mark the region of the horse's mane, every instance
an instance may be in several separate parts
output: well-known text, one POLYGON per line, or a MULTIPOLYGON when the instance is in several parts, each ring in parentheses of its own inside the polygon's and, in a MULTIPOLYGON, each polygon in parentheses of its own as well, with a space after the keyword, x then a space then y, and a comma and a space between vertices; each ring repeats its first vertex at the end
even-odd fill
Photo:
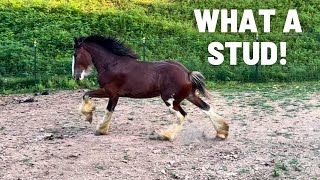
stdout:
POLYGON ((95 43, 101 46, 107 50, 112 52, 112 53, 117 55, 120 56, 126 56, 136 59, 140 58, 139 57, 139 55, 135 54, 131 49, 125 46, 123 42, 113 37, 107 36, 109 37, 107 37, 100 35, 90 35, 92 36, 84 37, 80 37, 79 40, 80 42, 91 43, 95 43))

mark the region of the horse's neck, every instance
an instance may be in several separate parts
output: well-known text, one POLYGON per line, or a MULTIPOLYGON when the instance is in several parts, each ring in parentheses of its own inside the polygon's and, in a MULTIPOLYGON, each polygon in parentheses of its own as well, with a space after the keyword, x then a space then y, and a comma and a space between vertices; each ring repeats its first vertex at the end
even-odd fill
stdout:
POLYGON ((98 73, 99 74, 104 72, 105 71, 105 67, 112 63, 116 60, 116 56, 113 54, 109 52, 98 46, 94 45, 87 45, 86 48, 87 50, 90 54, 92 58, 92 61, 98 73))

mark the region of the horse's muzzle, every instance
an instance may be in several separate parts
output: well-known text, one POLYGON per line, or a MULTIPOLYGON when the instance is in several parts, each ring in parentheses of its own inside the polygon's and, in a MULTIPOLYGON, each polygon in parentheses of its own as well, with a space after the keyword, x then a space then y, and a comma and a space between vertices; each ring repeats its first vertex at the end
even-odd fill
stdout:
POLYGON ((73 78, 79 85, 80 79, 80 77, 75 75, 74 74, 73 78))

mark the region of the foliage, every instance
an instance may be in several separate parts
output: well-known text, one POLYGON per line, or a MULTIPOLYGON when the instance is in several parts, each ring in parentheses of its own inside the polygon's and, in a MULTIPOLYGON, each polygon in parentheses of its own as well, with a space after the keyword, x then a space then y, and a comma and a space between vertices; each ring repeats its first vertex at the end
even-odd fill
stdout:
MULTIPOLYGON (((179 0, 172 1, 166 0, 70 0, 7 0, 0 2, 0 79, 9 78, 15 77, 23 88, 27 88, 34 73, 34 66, 35 54, 33 41, 37 40, 37 48, 36 59, 40 82, 45 84, 56 83, 53 77, 60 77, 64 79, 70 78, 71 70, 71 62, 73 37, 89 35, 98 33, 117 37, 125 42, 142 56, 143 52, 142 38, 146 37, 146 50, 145 54, 147 60, 175 59, 181 62, 189 69, 203 72, 207 79, 215 81, 255 81, 258 75, 260 80, 265 82, 280 81, 297 81, 320 80, 320 12, 320 3, 316 1, 289 0, 280 2, 275 0, 267 1, 257 1, 247 0, 237 1, 233 0, 229 1, 201 1, 179 0), (238 66, 228 66, 229 52, 225 52, 225 62, 219 66, 212 66, 207 61, 208 54, 207 49, 209 43, 215 41, 223 43, 227 41, 246 41, 251 42, 255 41, 255 34, 249 33, 199 33, 196 26, 193 9, 238 9, 238 16, 239 22, 244 9, 253 9, 260 36, 260 41, 287 42, 287 64, 284 66, 277 64, 270 66, 258 67, 245 65, 242 59, 242 53, 238 53, 238 66), (304 33, 293 33, 283 34, 282 30, 286 16, 287 10, 294 8, 298 10, 300 20, 304 33), (272 17, 271 33, 263 33, 263 17, 257 14, 258 9, 269 9, 276 8, 277 14, 272 17), (26 81, 20 81, 19 77, 26 81)), ((0 87, 6 87, 10 86, 5 84, 0 87)), ((217 29, 221 27, 218 22, 217 29)))

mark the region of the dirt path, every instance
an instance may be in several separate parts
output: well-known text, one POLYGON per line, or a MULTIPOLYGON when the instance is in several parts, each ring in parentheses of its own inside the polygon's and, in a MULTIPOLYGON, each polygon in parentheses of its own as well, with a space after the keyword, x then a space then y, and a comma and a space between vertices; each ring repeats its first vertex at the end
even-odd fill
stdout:
POLYGON ((141 100, 121 98, 114 114, 109 135, 96 137, 93 134, 97 120, 102 118, 106 104, 106 100, 96 100, 98 106, 94 118, 93 124, 84 121, 78 112, 78 107, 81 101, 82 91, 61 91, 47 95, 35 96, 35 102, 24 102, 30 95, 0 96, 0 179, 104 179, 271 179, 276 178, 317 179, 320 175, 320 93, 311 94, 305 98, 295 98, 290 96, 279 99, 275 98, 268 98, 262 93, 228 93, 222 94, 214 92, 214 97, 210 103, 215 107, 216 111, 228 119, 231 128, 229 138, 225 141, 214 140, 215 132, 210 122, 200 110, 186 101, 183 106, 188 113, 188 119, 184 129, 173 142, 167 142, 152 140, 148 138, 149 133, 156 129, 165 128, 176 120, 159 98, 141 100))

